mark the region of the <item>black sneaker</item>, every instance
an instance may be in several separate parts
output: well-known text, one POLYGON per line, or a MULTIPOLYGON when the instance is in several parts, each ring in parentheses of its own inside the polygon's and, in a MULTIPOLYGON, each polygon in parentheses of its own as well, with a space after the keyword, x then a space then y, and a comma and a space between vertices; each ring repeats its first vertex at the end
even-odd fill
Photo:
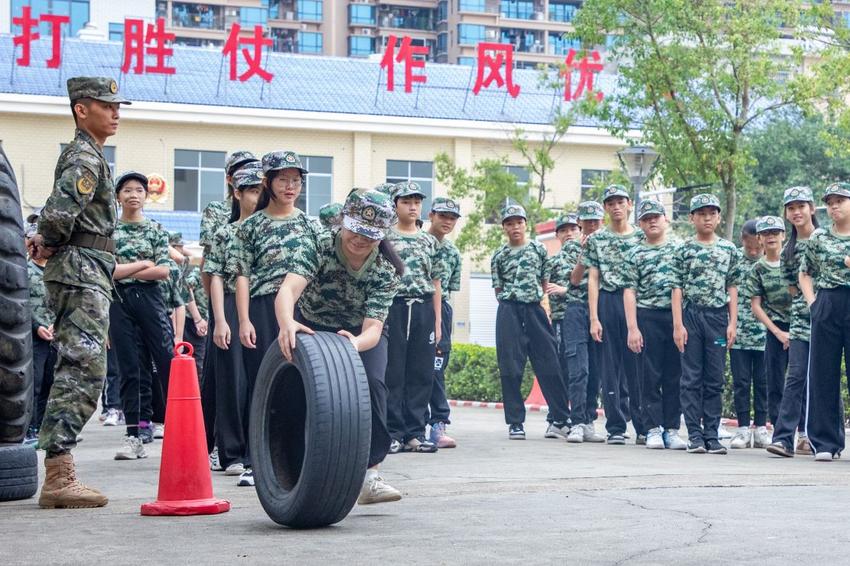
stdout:
POLYGON ((609 434, 607 440, 607 444, 612 445, 625 445, 626 441, 626 438, 624 434, 609 434))
POLYGON ((402 447, 402 445, 400 441, 393 439, 391 442, 388 453, 391 454, 396 454, 400 452, 402 447))
POLYGON ((521 424, 512 424, 509 428, 509 439, 516 440, 525 440, 526 436, 523 425, 521 424))
POLYGON ((772 443, 768 445, 766 449, 769 453, 780 456, 788 458, 794 457, 794 452, 788 449, 781 441, 777 441, 772 443))
POLYGON ((423 434, 407 441, 401 448, 402 452, 432 453, 437 452, 438 448, 435 443, 427 439, 423 434))
POLYGON ((728 453, 726 447, 722 445, 718 439, 710 439, 705 442, 708 454, 715 454, 724 455, 728 453))
POLYGON ((636 445, 643 445, 645 446, 647 442, 647 436, 644 434, 638 434, 636 440, 636 445))
POLYGON ((704 442, 700 439, 696 440, 689 440, 686 449, 688 453, 699 454, 706 454, 706 447, 704 442))

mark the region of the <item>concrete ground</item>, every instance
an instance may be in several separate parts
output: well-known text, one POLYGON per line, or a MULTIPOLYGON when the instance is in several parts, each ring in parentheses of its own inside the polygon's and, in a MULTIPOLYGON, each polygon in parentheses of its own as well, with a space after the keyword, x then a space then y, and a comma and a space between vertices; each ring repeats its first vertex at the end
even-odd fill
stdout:
POLYGON ((850 460, 816 464, 811 458, 779 459, 761 450, 737 450, 726 456, 692 455, 683 452, 651 451, 636 446, 574 445, 543 439, 544 417, 530 412, 526 426, 528 441, 508 441, 501 411, 478 408, 456 408, 451 429, 461 447, 432 454, 390 455, 382 470, 387 481, 405 493, 402 502, 356 508, 339 525, 314 531, 293 531, 276 525, 265 515, 252 488, 235 487, 235 479, 214 473, 214 493, 231 501, 233 510, 223 515, 199 517, 141 517, 140 504, 155 499, 161 442, 149 446, 148 460, 118 463, 111 458, 121 441, 122 430, 89 423, 76 453, 79 476, 111 497, 108 507, 94 510, 40 510, 35 499, 0 504, 0 560, 4 564, 190 564, 489 564, 500 563, 591 564, 734 564, 844 563, 850 560, 850 535, 846 520, 850 494, 850 460))

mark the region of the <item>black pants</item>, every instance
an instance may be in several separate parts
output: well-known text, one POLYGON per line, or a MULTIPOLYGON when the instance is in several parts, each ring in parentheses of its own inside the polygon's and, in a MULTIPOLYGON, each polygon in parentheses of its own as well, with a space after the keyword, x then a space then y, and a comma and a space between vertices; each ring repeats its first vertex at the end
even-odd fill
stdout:
POLYGON ((33 370, 33 408, 30 427, 38 430, 41 426, 54 378, 54 369, 57 359, 57 352, 51 342, 43 340, 34 332, 32 336, 33 370))
MULTIPOLYGON (((208 330, 205 342, 205 354, 203 367, 200 375, 201 401, 206 435, 207 451, 211 453, 216 443, 216 405, 215 354, 216 347, 212 339, 215 329, 214 317, 210 316, 208 323, 208 330)), ((239 343, 238 324, 231 327, 231 346, 234 340, 239 343)), ((209 306, 209 312, 213 313, 211 300, 209 306)))
POLYGON ((840 387, 841 360, 843 351, 846 366, 850 367, 850 321, 850 288, 845 287, 836 289, 825 289, 818 291, 816 299, 811 308, 811 333, 809 365, 807 406, 808 416, 806 428, 811 445, 816 452, 830 452, 834 455, 841 452, 844 447, 844 418, 840 387))
POLYGON ((450 424, 450 408, 448 403, 445 385, 445 372, 450 359, 451 347, 451 336, 453 324, 453 308, 445 299, 442 303, 441 318, 441 339, 437 346, 434 364, 434 381, 429 404, 428 424, 432 425, 439 422, 450 424))
POLYGON ((589 368, 588 376, 586 404, 587 423, 591 423, 598 419, 598 411, 600 404, 601 382, 599 375, 599 369, 602 364, 600 358, 603 345, 589 338, 587 344, 588 348, 589 368))
MULTIPOLYGON (((589 321, 587 304, 581 303, 569 303, 566 307, 564 319, 559 321, 560 333, 560 357, 565 386, 568 398, 570 419, 573 425, 590 423, 588 416, 588 382, 590 370, 589 352, 588 348, 590 339, 589 332, 589 321)), ((595 402, 593 412, 595 416, 595 402)))
POLYGON ((403 442, 424 435, 428 405, 434 387, 435 329, 435 319, 432 295, 411 298, 396 297, 390 309, 387 321, 388 331, 388 352, 385 379, 388 388, 387 425, 391 438, 403 442))
MULTIPOLYGON (((255 349, 243 348, 243 356, 249 388, 248 393, 250 400, 258 371, 263 358, 271 345, 276 344, 280 329, 277 322, 274 306, 275 294, 269 294, 250 298, 249 307, 249 318, 254 327, 256 336, 255 349)), ((235 334, 238 340, 238 324, 235 328, 231 328, 231 334, 235 334)))
POLYGON ((734 404, 739 427, 749 427, 751 423, 750 415, 751 401, 751 387, 753 392, 754 406, 754 416, 753 423, 758 427, 765 426, 767 418, 767 379, 765 371, 765 352, 760 350, 730 349, 730 360, 733 382, 734 404))
POLYGON ((688 431, 689 440, 697 442, 717 439, 722 407, 722 391, 725 375, 726 345, 726 331, 728 324, 728 313, 726 307, 716 308, 704 308, 691 305, 685 308, 683 316, 688 338, 684 353, 682 354, 681 405, 688 431))
POLYGON ((644 342, 644 349, 639 357, 641 381, 642 422, 649 428, 662 427, 666 429, 678 429, 680 425, 680 396, 681 358, 673 338, 673 330, 672 313, 670 309, 651 309, 637 308, 637 320, 644 342))
POLYGON ((603 402, 606 418, 606 428, 609 434, 623 434, 626 430, 626 424, 630 416, 637 434, 645 434, 646 430, 641 421, 640 398, 640 385, 638 376, 637 357, 627 346, 627 332, 622 290, 611 292, 600 290, 598 301, 598 314, 603 330, 601 346, 598 358, 599 365, 598 370, 602 382, 603 402))
POLYGON ((116 351, 121 379, 121 398, 129 435, 136 435, 142 408, 151 402, 150 372, 141 371, 142 357, 139 346, 140 341, 148 351, 167 392, 167 386, 174 341, 172 324, 167 314, 159 286, 155 284, 130 284, 118 286, 119 301, 112 302, 110 309, 110 331, 111 345, 116 351))
POLYGON ((236 295, 232 293, 224 294, 224 312, 227 323, 231 330, 231 341, 228 349, 224 350, 213 345, 210 358, 213 358, 214 375, 207 377, 214 386, 214 394, 217 402, 215 406, 215 435, 219 453, 219 460, 223 467, 240 462, 247 466, 251 464, 248 451, 248 432, 250 400, 248 396, 249 385, 243 359, 244 349, 239 341, 238 334, 238 317, 236 306, 236 295))
POLYGON ((794 446, 794 437, 797 430, 805 431, 806 409, 806 388, 809 360, 809 342, 793 339, 792 338, 788 352, 789 356, 788 373, 777 420, 774 424, 773 442, 782 442, 786 449, 793 450, 794 446))
POLYGON ((114 348, 108 348, 107 353, 107 371, 104 386, 101 397, 101 403, 104 410, 112 409, 121 410, 122 406, 120 393, 121 381, 116 352, 114 348))
POLYGON ((554 421, 564 423, 569 419, 567 395, 561 376, 555 334, 542 307, 537 303, 524 303, 513 301, 500 301, 497 312, 496 327, 496 343, 504 405, 506 424, 519 424, 525 421, 525 407, 521 392, 521 388, 526 362, 530 361, 554 421))
MULTIPOLYGON (((768 331, 766 340, 765 355, 765 360, 764 364, 767 383, 768 416, 771 423, 776 424, 783 394, 789 357, 789 351, 785 350, 782 344, 772 333, 768 331)), ((789 331, 789 323, 773 321, 784 332, 789 331)))
POLYGON ((187 316, 185 320, 183 340, 192 345, 198 379, 200 380, 203 373, 203 367, 206 354, 206 336, 200 336, 193 320, 187 316))

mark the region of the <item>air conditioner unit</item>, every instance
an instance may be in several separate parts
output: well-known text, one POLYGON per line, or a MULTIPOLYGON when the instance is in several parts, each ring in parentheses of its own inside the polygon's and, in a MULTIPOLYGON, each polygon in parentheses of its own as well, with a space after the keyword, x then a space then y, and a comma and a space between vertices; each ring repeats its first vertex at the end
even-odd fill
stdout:
POLYGON ((488 29, 485 31, 485 35, 487 39, 495 39, 497 35, 497 30, 493 29, 488 29))
POLYGON ((372 36, 374 30, 370 28, 361 28, 360 31, 360 35, 368 36, 372 36))

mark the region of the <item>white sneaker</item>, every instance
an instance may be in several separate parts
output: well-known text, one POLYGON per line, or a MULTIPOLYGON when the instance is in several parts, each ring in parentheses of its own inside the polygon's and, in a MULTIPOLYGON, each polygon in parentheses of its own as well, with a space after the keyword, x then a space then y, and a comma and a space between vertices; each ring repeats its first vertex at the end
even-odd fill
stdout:
POLYGON ((554 439, 561 438, 566 439, 570 433, 570 429, 569 425, 565 424, 559 426, 555 423, 549 423, 544 435, 545 438, 550 439, 554 439))
POLYGON ((752 434, 749 427, 739 427, 733 436, 730 444, 730 448, 735 449, 743 449, 750 448, 752 434))
POLYGON ((255 483, 252 469, 247 469, 240 475, 236 486, 245 487, 254 487, 255 483))
POLYGON ((718 428, 718 439, 729 439, 733 436, 731 432, 730 432, 721 424, 718 428))
POLYGON ((668 429, 666 432, 666 448, 672 450, 687 450, 687 443, 680 437, 677 429, 668 429))
POLYGON ((117 409, 109 408, 106 417, 103 422, 103 426, 118 426, 121 415, 117 409))
POLYGON ((225 476, 241 476, 245 471, 245 467, 241 462, 237 462, 229 465, 225 470, 225 476))
POLYGON ((154 427, 153 438, 156 439, 160 439, 164 438, 164 424, 154 423, 154 427))
POLYGON ((357 503, 361 505, 398 501, 402 498, 401 492, 384 482, 383 478, 377 474, 377 470, 367 470, 366 476, 357 503))
POLYGON ((769 432, 765 426, 762 426, 757 428, 757 429, 753 435, 753 448, 767 448, 771 444, 772 440, 771 436, 769 432))
POLYGON ((124 447, 117 452, 114 457, 115 460, 131 460, 147 458, 147 455, 142 442, 140 438, 132 436, 125 436, 124 441, 124 447))
POLYGON ((815 461, 824 462, 830 462, 834 459, 839 459, 833 456, 832 452, 817 452, 815 455, 815 461))
POLYGON ((220 463, 217 445, 209 455, 210 469, 212 471, 224 471, 220 463))
POLYGON ((664 430, 661 426, 651 429, 647 432, 646 443, 645 447, 648 449, 664 449, 665 445, 663 437, 664 430))
POLYGON ((607 441, 607 437, 604 435, 596 432, 595 427, 593 423, 587 423, 583 425, 584 435, 584 441, 591 443, 604 443, 607 441))
POLYGON ((582 424, 575 424, 571 429, 566 439, 567 443, 584 443, 585 427, 586 425, 582 424))

